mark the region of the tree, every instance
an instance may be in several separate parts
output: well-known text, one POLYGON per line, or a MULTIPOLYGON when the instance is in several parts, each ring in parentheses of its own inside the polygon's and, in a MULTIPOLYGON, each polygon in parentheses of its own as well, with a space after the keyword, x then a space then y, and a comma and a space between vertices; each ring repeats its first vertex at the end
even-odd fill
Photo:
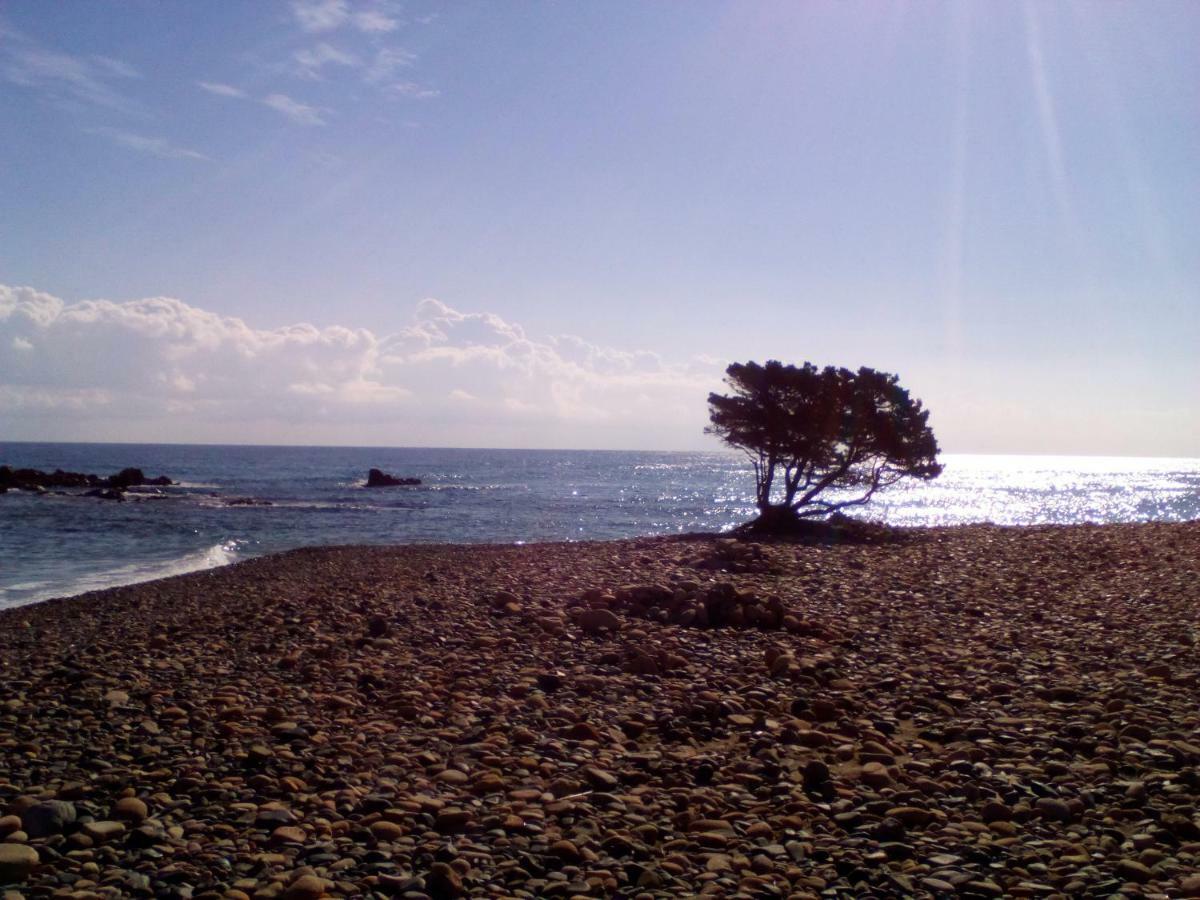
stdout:
POLYGON ((754 467, 759 518, 754 524, 773 529, 867 503, 877 491, 908 477, 934 479, 943 469, 936 459, 939 449, 928 423, 928 411, 899 384, 897 376, 864 367, 855 372, 830 366, 821 370, 807 362, 799 368, 772 360, 763 365, 753 362, 731 364, 725 372, 731 395, 710 394, 708 400, 711 423, 705 430, 749 455, 754 467))

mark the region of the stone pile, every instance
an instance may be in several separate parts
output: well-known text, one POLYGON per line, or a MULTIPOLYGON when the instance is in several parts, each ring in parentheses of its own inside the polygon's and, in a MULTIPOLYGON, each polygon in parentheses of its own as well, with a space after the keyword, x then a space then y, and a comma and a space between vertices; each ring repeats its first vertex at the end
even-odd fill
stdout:
POLYGON ((593 619, 598 616, 597 610, 608 610, 658 623, 700 628, 730 627, 749 628, 771 631, 786 630, 794 633, 809 634, 818 633, 820 629, 805 620, 797 609, 787 606, 777 594, 762 596, 752 590, 740 589, 730 581, 722 581, 703 584, 693 580, 681 580, 671 585, 661 584, 627 585, 610 592, 596 587, 582 594, 577 604, 588 609, 587 615, 593 619))
POLYGON ((699 555, 691 561, 691 565, 698 570, 735 573, 758 572, 762 573, 772 571, 772 564, 762 545, 757 543, 726 538, 717 540, 711 544, 699 555))

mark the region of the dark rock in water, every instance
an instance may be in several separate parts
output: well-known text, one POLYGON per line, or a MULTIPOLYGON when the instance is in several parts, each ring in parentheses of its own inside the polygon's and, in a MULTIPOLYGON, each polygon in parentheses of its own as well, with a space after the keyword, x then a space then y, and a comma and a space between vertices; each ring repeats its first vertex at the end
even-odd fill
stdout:
POLYGON ((108 500, 123 501, 125 500, 124 494, 122 490, 115 488, 96 488, 85 493, 85 496, 95 497, 108 500))
POLYGON ((108 479, 109 487, 120 488, 147 486, 168 486, 174 483, 166 475, 148 479, 140 468, 125 468, 108 479))
POLYGON ((245 497, 235 497, 222 500, 225 506, 271 506, 275 505, 271 501, 259 498, 245 497))
POLYGON ((369 470, 366 486, 371 487, 413 486, 422 484, 421 479, 417 478, 399 478, 384 472, 377 468, 373 468, 369 470))
POLYGON ((138 468, 125 468, 109 478, 108 481, 110 487, 119 488, 124 488, 141 485, 145 483, 145 476, 142 470, 138 468))
POLYGON ((13 488, 35 492, 41 492, 50 487, 94 487, 101 485, 101 480, 95 476, 56 470, 50 473, 28 468, 13 469, 8 466, 0 466, 0 487, 13 488))
POLYGON ((40 470, 28 468, 14 469, 8 466, 0 466, 0 492, 13 487, 29 491, 42 492, 49 488, 79 488, 124 490, 131 487, 152 486, 167 486, 175 483, 165 475, 148 479, 140 468, 126 468, 108 478, 102 478, 94 474, 67 472, 60 469, 48 473, 40 470))

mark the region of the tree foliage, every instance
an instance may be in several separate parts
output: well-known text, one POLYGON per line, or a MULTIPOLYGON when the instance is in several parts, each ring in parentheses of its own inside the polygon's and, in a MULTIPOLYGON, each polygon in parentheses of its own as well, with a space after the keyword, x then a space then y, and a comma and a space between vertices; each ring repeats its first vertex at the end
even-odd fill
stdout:
POLYGON ((932 479, 941 473, 936 440, 927 423, 928 411, 899 384, 897 376, 864 367, 855 372, 832 366, 820 369, 808 362, 799 367, 772 360, 763 365, 753 362, 731 364, 725 372, 730 395, 711 393, 708 399, 711 425, 705 430, 746 453, 754 465, 760 521, 770 524, 823 516, 845 508, 866 504, 877 491, 908 477, 932 479))

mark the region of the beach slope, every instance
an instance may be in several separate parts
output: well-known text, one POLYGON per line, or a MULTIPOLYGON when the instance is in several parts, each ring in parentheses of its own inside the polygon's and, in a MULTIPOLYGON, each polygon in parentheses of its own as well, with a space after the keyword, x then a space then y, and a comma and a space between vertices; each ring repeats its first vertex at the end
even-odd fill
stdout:
POLYGON ((927 529, 875 544, 743 544, 706 537, 518 546, 420 546, 301 550, 217 570, 0 612, 0 883, 26 895, 311 898, 324 896, 503 897, 872 896, 1200 896, 1200 524, 927 529))

